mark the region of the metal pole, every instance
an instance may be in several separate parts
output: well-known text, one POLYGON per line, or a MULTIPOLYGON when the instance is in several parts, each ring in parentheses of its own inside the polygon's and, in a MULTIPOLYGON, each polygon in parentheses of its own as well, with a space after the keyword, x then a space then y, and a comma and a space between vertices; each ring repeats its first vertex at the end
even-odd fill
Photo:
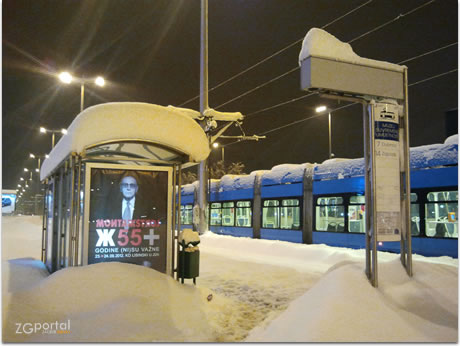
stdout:
POLYGON ((80 108, 80 112, 82 112, 84 108, 84 94, 85 90, 84 86, 84 82, 82 82, 81 85, 81 99, 80 108))
POLYGON ((372 217, 371 221, 372 239, 372 273, 371 278, 373 287, 378 287, 378 280, 377 257, 377 231, 376 208, 376 203, 375 192, 376 188, 375 183, 376 169, 375 160, 375 147, 374 143, 375 133, 375 125, 374 121, 375 117, 375 102, 371 102, 371 108, 369 124, 371 136, 370 139, 370 147, 371 175, 371 195, 372 217))
MULTIPOLYGON (((201 50, 200 70, 201 74, 200 81, 200 111, 202 115, 208 107, 208 28, 207 24, 208 10, 208 0, 201 0, 201 50)), ((206 232, 208 227, 206 215, 207 205, 207 171, 206 166, 207 164, 206 160, 200 161, 199 174, 199 182, 200 180, 198 195, 199 211, 200 217, 198 227, 199 234, 202 234, 206 232)))
POLYGON ((331 114, 329 111, 328 116, 328 122, 329 138, 329 159, 333 158, 331 156, 332 151, 331 153, 331 114))
POLYGON ((221 149, 222 156, 222 160, 224 163, 224 147, 223 145, 221 149))
POLYGON ((370 253, 371 249, 370 244, 371 214, 372 210, 370 201, 371 201, 370 193, 371 193, 370 179, 369 175, 370 173, 369 166, 370 162, 369 157, 369 144, 370 140, 369 131, 369 118, 366 102, 363 105, 363 119, 364 141, 365 180, 365 209, 366 213, 365 218, 365 234, 366 256, 366 267, 365 271, 367 276, 370 281, 372 273, 371 266, 371 260, 370 253))
POLYGON ((55 144, 55 134, 56 133, 52 132, 52 148, 54 148, 55 144))
POLYGON ((406 200, 405 217, 407 245, 407 252, 406 271, 411 278, 413 276, 412 259, 412 248, 411 233, 410 210, 411 204, 410 191, 410 157, 409 140, 408 99, 408 82, 407 67, 404 71, 404 88, 405 86, 404 95, 405 100, 404 111, 404 145, 405 161, 404 159, 405 168, 404 166, 405 172, 406 200))

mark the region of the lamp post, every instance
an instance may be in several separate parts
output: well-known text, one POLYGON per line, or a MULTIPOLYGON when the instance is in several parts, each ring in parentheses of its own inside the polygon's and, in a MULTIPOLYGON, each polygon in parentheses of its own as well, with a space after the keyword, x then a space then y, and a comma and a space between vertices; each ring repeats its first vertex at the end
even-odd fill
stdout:
POLYGON ((48 132, 52 133, 52 148, 54 148, 55 144, 55 134, 58 133, 63 134, 63 135, 67 134, 67 130, 65 129, 57 130, 53 130, 47 129, 43 127, 40 127, 40 133, 48 133, 48 132))
POLYGON ((68 72, 62 72, 59 74, 59 78, 63 83, 68 84, 73 83, 71 82, 75 79, 79 84, 80 82, 80 112, 82 112, 84 108, 84 106, 85 84, 89 82, 94 82, 97 86, 102 87, 105 85, 105 81, 103 77, 99 76, 95 78, 78 78, 74 77, 68 72))
MULTIPOLYGON (((328 115, 328 137, 329 141, 328 142, 329 154, 328 156, 330 160, 332 157, 331 132, 331 114, 329 110, 328 115)), ((329 109, 325 106, 324 105, 316 107, 316 112, 318 113, 322 113, 328 110, 329 109)))
MULTIPOLYGON (((221 146, 221 159, 223 163, 224 161, 224 146, 221 146)), ((218 142, 214 142, 213 144, 213 148, 217 149, 220 145, 218 142)))

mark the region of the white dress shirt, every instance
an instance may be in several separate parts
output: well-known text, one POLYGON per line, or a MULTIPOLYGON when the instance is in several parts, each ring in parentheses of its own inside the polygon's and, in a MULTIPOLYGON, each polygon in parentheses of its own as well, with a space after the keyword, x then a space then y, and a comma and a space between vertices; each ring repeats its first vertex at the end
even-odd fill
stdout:
POLYGON ((133 219, 133 215, 135 203, 135 198, 134 196, 131 200, 127 201, 127 200, 123 198, 122 207, 122 214, 121 214, 123 217, 125 209, 128 203, 129 203, 130 211, 131 212, 130 219, 133 219))

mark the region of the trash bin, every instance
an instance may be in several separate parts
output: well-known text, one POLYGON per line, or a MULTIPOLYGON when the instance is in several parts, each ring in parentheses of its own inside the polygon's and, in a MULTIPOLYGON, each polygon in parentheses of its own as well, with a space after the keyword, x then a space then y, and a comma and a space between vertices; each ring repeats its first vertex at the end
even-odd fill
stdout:
POLYGON ((194 279, 199 276, 199 270, 200 250, 188 251, 189 247, 184 250, 182 249, 179 254, 179 277, 183 279, 194 279))
POLYGON ((193 283, 196 284, 196 279, 199 275, 199 262, 200 254, 198 246, 197 246, 200 242, 199 238, 198 233, 190 229, 185 229, 180 233, 178 241, 180 248, 178 254, 178 265, 177 270, 178 274, 178 278, 181 278, 181 282, 184 283, 184 279, 193 279, 193 283))

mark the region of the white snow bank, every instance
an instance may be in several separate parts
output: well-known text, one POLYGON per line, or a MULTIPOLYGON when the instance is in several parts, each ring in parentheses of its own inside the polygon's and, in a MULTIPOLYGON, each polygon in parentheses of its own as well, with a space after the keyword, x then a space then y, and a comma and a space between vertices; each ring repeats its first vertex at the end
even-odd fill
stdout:
POLYGON ((449 145, 457 145, 457 147, 459 142, 458 135, 459 134, 454 134, 456 135, 449 136, 444 142, 444 144, 449 145))
POLYGON ((391 70, 399 72, 404 72, 405 67, 396 64, 375 60, 360 57, 355 53, 350 45, 339 40, 334 36, 324 30, 316 28, 312 28, 308 32, 303 41, 302 48, 299 57, 299 65, 310 56, 319 57, 350 63, 374 67, 391 70))
POLYGON ((109 103, 97 105, 86 109, 76 117, 68 128, 66 133, 52 150, 49 158, 44 161, 41 169, 40 180, 44 179, 72 152, 80 153, 87 147, 104 141, 130 139, 148 140, 168 147, 189 155, 191 160, 197 162, 206 159, 210 152, 209 143, 203 130, 194 120, 175 109, 147 103, 124 102, 120 103, 109 103))
POLYGON ((15 292, 7 298, 9 305, 4 315, 3 334, 3 341, 12 342, 42 341, 65 342, 130 342, 141 341, 145 342, 162 341, 177 342, 210 341, 214 339, 214 329, 210 327, 204 310, 211 304, 206 298, 207 291, 198 289, 194 286, 182 285, 171 277, 146 267, 136 265, 112 262, 69 268, 58 271, 31 288, 15 292), (33 333, 29 335, 15 333, 16 323, 55 322, 65 322, 70 320, 70 334, 61 335, 33 333))
POLYGON ((343 263, 332 269, 311 289, 289 305, 288 309, 271 322, 266 328, 260 327, 253 329, 245 341, 254 342, 423 342, 456 342, 458 337, 457 325, 458 321, 457 268, 423 263, 418 264, 415 275, 412 279, 407 276, 398 259, 379 265, 380 288, 376 289, 370 285, 363 271, 362 264, 355 263, 351 264, 343 263))

